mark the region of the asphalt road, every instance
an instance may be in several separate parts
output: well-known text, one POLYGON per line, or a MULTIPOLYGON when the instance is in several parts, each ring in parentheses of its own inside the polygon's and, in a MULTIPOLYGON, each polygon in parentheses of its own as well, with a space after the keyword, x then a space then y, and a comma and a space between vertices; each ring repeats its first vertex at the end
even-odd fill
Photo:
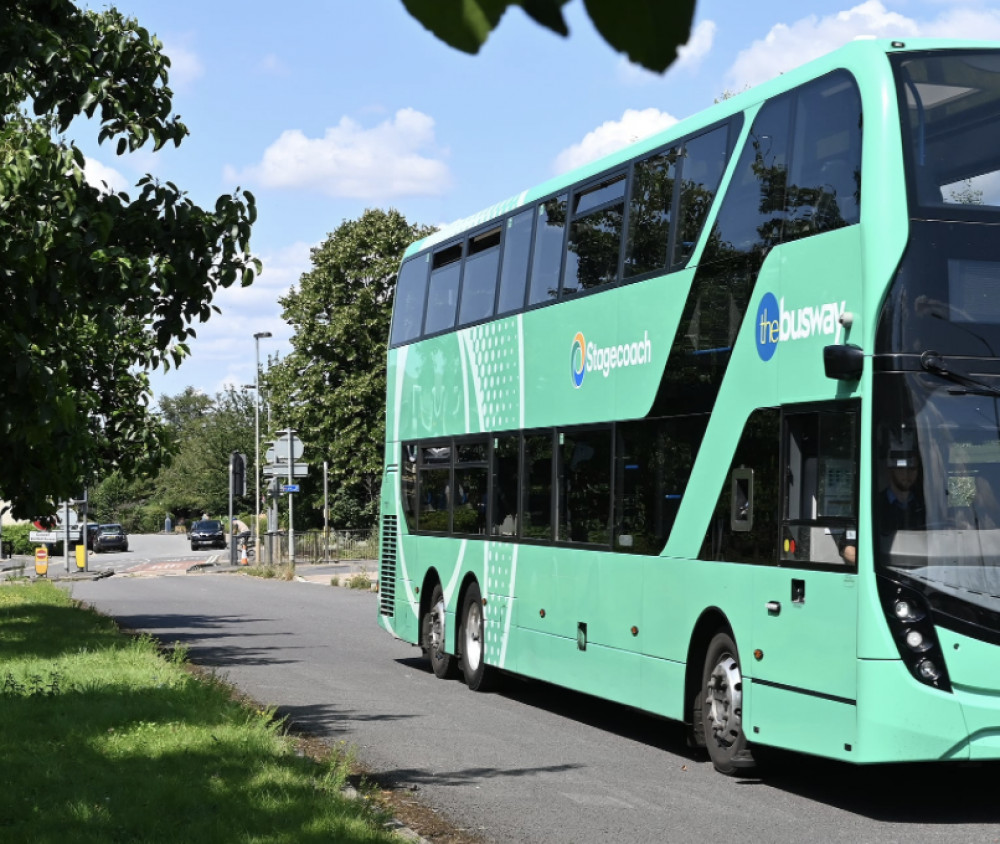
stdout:
POLYGON ((188 575, 172 577, 116 577, 65 584, 76 597, 117 618, 126 628, 146 630, 164 641, 186 644, 192 661, 209 667, 261 703, 275 705, 298 725, 331 741, 356 746, 358 761, 405 788, 463 828, 494 842, 690 842, 694 841, 789 842, 1000 842, 1000 803, 995 796, 1000 766, 960 767, 894 766, 859 768, 791 755, 777 756, 763 779, 722 778, 703 757, 689 753, 678 726, 542 683, 510 680, 499 694, 474 694, 459 681, 438 681, 419 659, 419 650, 390 637, 375 626, 376 595, 311 583, 269 581, 231 574, 188 575))
MULTIPOLYGON (((173 562, 190 564, 216 562, 227 565, 229 552, 218 549, 202 549, 192 551, 184 533, 167 535, 161 534, 134 534, 129 536, 129 551, 89 552, 86 569, 91 572, 111 570, 117 573, 124 573, 147 564, 173 562)), ((48 576, 55 578, 67 575, 66 561, 63 556, 50 556, 48 563, 48 576)), ((22 560, 29 574, 34 570, 34 560, 25 556, 22 560)), ((70 559, 70 575, 78 572, 74 549, 70 559)))

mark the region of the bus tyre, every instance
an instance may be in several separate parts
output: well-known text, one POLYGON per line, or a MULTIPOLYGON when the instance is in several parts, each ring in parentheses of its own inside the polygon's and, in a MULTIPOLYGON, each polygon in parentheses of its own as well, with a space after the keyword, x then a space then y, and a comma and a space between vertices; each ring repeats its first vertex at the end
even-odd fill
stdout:
POLYGON ((703 739, 714 767, 721 773, 729 776, 753 767, 755 763, 748 748, 743 726, 742 676, 736 646, 728 633, 719 632, 712 639, 708 647, 703 671, 701 688, 696 703, 701 711, 694 714, 701 719, 700 735, 703 739))
POLYGON ((455 657, 445 652, 445 617, 446 607, 442 588, 440 584, 436 584, 432 592, 431 601, 429 610, 422 619, 422 647, 436 676, 441 679, 447 679, 456 676, 456 662, 455 657))
POLYGON ((497 670, 485 664, 485 625, 482 599, 479 587, 476 583, 472 583, 467 590, 463 606, 462 623, 460 634, 461 652, 461 666, 467 686, 474 691, 490 691, 496 686, 497 670))

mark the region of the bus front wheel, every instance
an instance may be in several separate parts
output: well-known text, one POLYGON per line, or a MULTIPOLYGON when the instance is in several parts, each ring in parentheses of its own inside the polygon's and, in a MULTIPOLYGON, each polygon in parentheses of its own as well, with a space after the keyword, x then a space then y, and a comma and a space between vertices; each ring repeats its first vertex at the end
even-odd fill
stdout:
POLYGON ((436 584, 432 592, 430 606, 422 621, 422 644, 433 671, 438 678, 447 679, 456 676, 456 662, 455 657, 445 652, 445 630, 446 608, 443 591, 441 584, 436 584))
POLYGON ((485 623, 483 611, 483 603, 479 587, 475 582, 468 587, 463 606, 461 636, 461 665, 466 683, 472 691, 489 691, 496 685, 497 671, 485 663, 485 623))
POLYGON ((707 650, 698 702, 700 711, 694 715, 701 720, 701 735, 714 766, 721 774, 732 775, 756 766, 747 745, 747 741, 743 726, 743 682, 736 645, 728 633, 719 631, 712 639, 707 650))

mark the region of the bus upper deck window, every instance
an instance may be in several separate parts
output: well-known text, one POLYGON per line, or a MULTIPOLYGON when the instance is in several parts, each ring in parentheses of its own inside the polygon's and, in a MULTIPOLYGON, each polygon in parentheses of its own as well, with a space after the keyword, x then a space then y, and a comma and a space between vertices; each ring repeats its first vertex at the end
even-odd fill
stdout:
POLYGON ((434 254, 432 261, 430 281, 428 287, 428 299, 424 327, 424 334, 432 334, 452 328, 455 323, 461 274, 462 244, 458 243, 446 248, 434 254))
POLYGON ((537 207, 537 216, 528 300, 528 306, 552 300, 558 296, 560 274, 563 252, 564 231, 566 226, 567 200, 566 195, 545 201, 537 207))
POLYGON ((533 224, 535 214, 532 208, 509 218, 506 222, 504 237, 497 307, 497 314, 503 314, 518 310, 524 306, 533 224))
POLYGON ((408 260, 403 263, 397 278, 391 336, 391 344, 395 346, 416 339, 420 334, 427 289, 428 255, 408 260))
POLYGON ((570 228, 566 259, 563 271, 562 295, 568 295, 614 282, 617 278, 624 214, 625 174, 620 174, 601 184, 578 193, 575 197, 575 216, 570 228))
POLYGON ((636 163, 633 173, 633 183, 630 195, 628 234, 624 271, 625 276, 635 276, 663 269, 666 265, 671 222, 674 182, 678 150, 672 149, 636 163))
POLYGON ((489 318, 493 315, 497 288, 500 257, 501 228, 497 226, 492 229, 469 238, 463 275, 459 319, 459 324, 463 325, 489 318))

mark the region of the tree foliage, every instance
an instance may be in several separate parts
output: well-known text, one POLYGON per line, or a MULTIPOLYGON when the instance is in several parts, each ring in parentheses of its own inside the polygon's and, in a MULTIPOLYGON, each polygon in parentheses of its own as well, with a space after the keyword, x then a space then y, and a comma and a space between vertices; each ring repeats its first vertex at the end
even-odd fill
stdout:
POLYGON ((158 401, 160 415, 163 421, 176 438, 193 423, 200 421, 212 410, 213 404, 212 398, 194 388, 189 386, 181 393, 175 396, 161 396, 158 401))
MULTIPOLYGON (((615 50, 625 53, 630 60, 652 71, 661 72, 667 69, 677 56, 677 49, 689 41, 696 0, 584 0, 585 8, 598 32, 615 50)), ((402 0, 408 11, 437 37, 451 46, 468 53, 477 54, 509 6, 518 6, 537 23, 562 36, 570 34, 561 10, 568 0, 402 0)))
MULTIPOLYGON (((214 400, 189 388, 179 395, 160 399, 161 410, 174 415, 173 419, 168 418, 176 443, 177 453, 168 467, 160 471, 153 484, 152 497, 164 512, 200 517, 202 513, 217 515, 229 513, 229 460, 232 452, 242 452, 247 458, 248 500, 252 500, 255 452, 254 445, 255 418, 253 394, 245 390, 230 389, 216 395, 214 400), (179 406, 186 410, 182 414, 176 414, 179 406)), ((245 505, 245 500, 238 499, 233 503, 238 513, 245 505)))
POLYGON ((51 512, 53 500, 77 495, 82 484, 116 468, 129 472, 159 463, 167 453, 167 436, 149 406, 148 370, 180 364, 195 333, 191 323, 208 320, 217 288, 251 283, 260 266, 248 250, 256 204, 248 191, 224 195, 209 209, 198 207, 176 185, 147 176, 138 181, 134 195, 95 189, 83 179, 84 156, 74 143, 61 136, 80 115, 93 119, 100 142, 114 142, 117 153, 180 142, 188 131, 172 110, 167 59, 157 38, 115 10, 83 12, 68 0, 8 0, 0 19, 0 275, 6 296, 0 327, 0 497, 12 501, 14 515, 24 518, 51 512))
POLYGON ((406 246, 434 230, 409 223, 398 211, 367 210, 359 219, 343 222, 312 255, 312 268, 281 301, 284 319, 293 326, 292 353, 267 373, 266 379, 278 426, 295 428, 306 449, 305 457, 313 468, 304 492, 312 494, 313 509, 322 507, 321 473, 315 468, 329 461, 330 523, 345 528, 370 526, 376 517, 384 438, 387 340, 398 265, 406 246))

